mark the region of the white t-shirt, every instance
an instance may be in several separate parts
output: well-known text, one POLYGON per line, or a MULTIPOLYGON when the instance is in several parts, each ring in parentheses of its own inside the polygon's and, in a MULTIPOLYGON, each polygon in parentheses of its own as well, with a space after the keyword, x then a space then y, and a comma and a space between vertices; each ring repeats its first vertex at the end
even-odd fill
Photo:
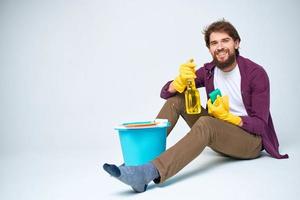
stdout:
POLYGON ((232 71, 228 72, 224 72, 217 67, 215 67, 214 72, 214 85, 215 89, 219 88, 221 92, 222 96, 228 95, 229 97, 229 102, 230 112, 238 116, 246 116, 247 114, 242 98, 241 93, 241 78, 239 68, 237 64, 236 66, 232 71))

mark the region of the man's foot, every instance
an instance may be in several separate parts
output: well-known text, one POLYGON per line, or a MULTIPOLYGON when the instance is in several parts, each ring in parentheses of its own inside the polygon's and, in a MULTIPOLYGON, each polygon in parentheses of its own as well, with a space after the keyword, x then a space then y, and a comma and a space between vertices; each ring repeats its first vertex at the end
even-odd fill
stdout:
POLYGON ((159 177, 159 175, 158 171, 154 165, 151 162, 146 164, 137 166, 128 166, 122 165, 118 167, 118 166, 111 164, 109 164, 105 163, 102 168, 112 176, 118 179, 124 183, 131 186, 135 192, 142 192, 146 191, 148 183, 153 180, 159 177))

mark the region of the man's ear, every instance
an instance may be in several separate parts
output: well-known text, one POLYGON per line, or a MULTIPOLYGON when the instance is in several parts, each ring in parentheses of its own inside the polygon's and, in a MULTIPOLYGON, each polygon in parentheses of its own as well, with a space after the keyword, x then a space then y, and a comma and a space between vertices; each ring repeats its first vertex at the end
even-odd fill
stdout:
POLYGON ((239 47, 240 42, 241 41, 237 40, 233 43, 235 43, 235 49, 238 49, 239 47))

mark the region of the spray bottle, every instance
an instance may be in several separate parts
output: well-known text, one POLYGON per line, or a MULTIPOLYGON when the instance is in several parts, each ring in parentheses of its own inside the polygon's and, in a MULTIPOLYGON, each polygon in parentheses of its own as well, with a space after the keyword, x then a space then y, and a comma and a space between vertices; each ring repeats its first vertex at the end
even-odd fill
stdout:
MULTIPOLYGON (((189 114, 199 114, 201 111, 200 95, 198 89, 196 88, 194 79, 187 79, 187 87, 185 93, 185 98, 186 112, 189 114)), ((191 59, 190 60, 189 62, 193 62, 195 60, 191 59)))

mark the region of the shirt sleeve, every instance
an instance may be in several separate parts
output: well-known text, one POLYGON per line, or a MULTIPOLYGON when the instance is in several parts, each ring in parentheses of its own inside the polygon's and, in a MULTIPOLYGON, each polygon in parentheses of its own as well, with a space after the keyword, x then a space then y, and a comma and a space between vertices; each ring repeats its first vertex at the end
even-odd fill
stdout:
POLYGON ((202 87, 205 85, 205 80, 204 82, 205 78, 205 69, 206 68, 203 67, 199 68, 196 72, 196 76, 195 83, 197 88, 202 87))
POLYGON ((160 97, 164 99, 167 99, 173 96, 176 96, 174 95, 178 92, 172 93, 168 91, 168 90, 170 83, 171 85, 172 80, 170 81, 169 81, 165 84, 161 90, 160 97))
POLYGON ((246 94, 246 98, 250 98, 251 113, 248 113, 248 116, 241 116, 243 123, 242 128, 249 132, 259 135, 262 135, 265 131, 267 127, 269 114, 270 102, 270 92, 269 79, 266 73, 263 68, 258 68, 253 72, 250 81, 250 86, 251 90, 250 93, 246 94))

